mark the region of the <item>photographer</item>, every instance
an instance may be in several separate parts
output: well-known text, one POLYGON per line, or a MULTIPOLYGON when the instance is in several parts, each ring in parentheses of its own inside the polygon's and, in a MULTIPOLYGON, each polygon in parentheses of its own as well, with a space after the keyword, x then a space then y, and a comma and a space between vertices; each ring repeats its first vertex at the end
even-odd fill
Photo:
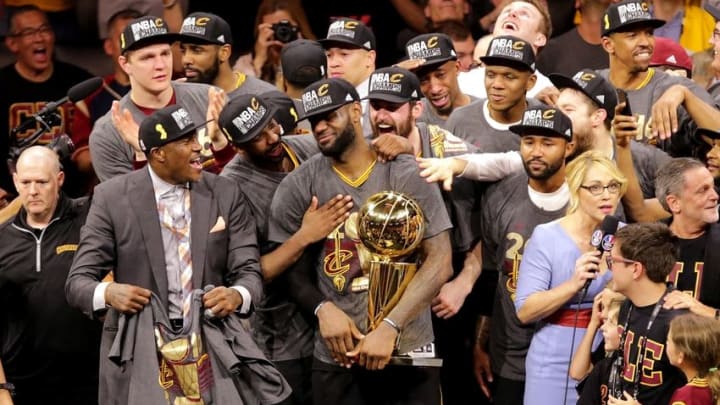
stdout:
POLYGON ((235 64, 232 70, 238 70, 250 76, 255 76, 282 89, 282 73, 280 65, 280 52, 284 44, 299 38, 315 39, 299 1, 295 0, 263 0, 259 6, 256 16, 255 44, 252 53, 241 56, 235 64))

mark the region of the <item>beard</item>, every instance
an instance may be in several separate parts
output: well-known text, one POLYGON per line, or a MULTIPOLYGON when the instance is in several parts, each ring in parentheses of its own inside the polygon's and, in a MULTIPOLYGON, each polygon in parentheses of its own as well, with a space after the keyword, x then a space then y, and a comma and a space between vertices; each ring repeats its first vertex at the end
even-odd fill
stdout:
POLYGON ((559 171, 563 164, 562 159, 555 162, 547 162, 537 159, 532 159, 527 161, 523 160, 523 165, 526 172, 529 178, 536 180, 546 180, 550 178, 554 175, 559 171), (534 161, 540 162, 546 165, 544 169, 538 171, 530 168, 528 164, 534 161))
POLYGON ((196 71, 198 75, 192 78, 188 78, 188 82, 212 84, 217 77, 219 72, 219 68, 220 62, 216 59, 214 63, 211 67, 204 71, 196 71))
POLYGON ((339 158, 348 148, 354 142, 356 135, 355 131, 352 125, 348 124, 336 137, 334 141, 330 145, 324 146, 318 145, 320 150, 323 155, 333 158, 339 158))

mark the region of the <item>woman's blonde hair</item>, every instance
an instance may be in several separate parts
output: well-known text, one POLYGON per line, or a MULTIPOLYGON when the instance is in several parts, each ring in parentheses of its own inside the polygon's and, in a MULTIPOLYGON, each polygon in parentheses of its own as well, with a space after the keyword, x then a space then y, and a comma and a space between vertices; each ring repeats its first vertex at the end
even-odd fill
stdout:
POLYGON ((685 360, 697 368, 699 378, 706 377, 713 394, 713 398, 717 401, 720 394, 720 374, 717 369, 720 362, 720 322, 715 319, 690 313, 676 316, 670 323, 669 334, 677 350, 683 354, 685 360))
POLYGON ((594 167, 599 167, 605 171, 616 181, 621 185, 619 196, 622 197, 626 191, 628 182, 626 177, 620 171, 614 162, 598 151, 590 150, 581 154, 572 160, 566 167, 566 179, 568 184, 570 195, 570 200, 567 214, 571 214, 577 211, 580 203, 579 194, 586 176, 590 169, 594 167))

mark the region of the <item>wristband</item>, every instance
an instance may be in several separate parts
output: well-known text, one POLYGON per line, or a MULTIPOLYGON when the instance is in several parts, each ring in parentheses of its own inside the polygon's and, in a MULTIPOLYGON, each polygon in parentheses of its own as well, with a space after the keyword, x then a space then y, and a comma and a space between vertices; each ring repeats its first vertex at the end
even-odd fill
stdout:
POLYGON ((385 317, 382 321, 387 323, 390 326, 399 334, 401 333, 401 330, 399 326, 393 321, 389 318, 385 317))
POLYGON ((323 300, 325 301, 321 301, 315 308, 314 310, 314 314, 317 318, 317 314, 320 309, 324 304, 328 302, 327 300, 323 300))

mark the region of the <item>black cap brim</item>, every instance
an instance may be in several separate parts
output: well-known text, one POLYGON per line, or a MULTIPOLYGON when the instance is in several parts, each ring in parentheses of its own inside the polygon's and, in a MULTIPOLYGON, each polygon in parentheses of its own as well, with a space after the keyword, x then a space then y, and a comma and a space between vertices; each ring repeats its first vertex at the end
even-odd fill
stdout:
POLYGON ((528 136, 535 135, 539 136, 556 137, 564 139, 568 141, 568 135, 560 133, 552 129, 546 128, 544 127, 532 126, 517 124, 519 125, 513 125, 508 128, 510 131, 521 136, 528 136))
POLYGON ((351 101, 348 101, 340 105, 331 104, 318 109, 313 111, 313 112, 308 114, 304 112, 298 119, 301 120, 308 119, 320 115, 326 114, 336 110, 348 104, 355 102, 355 100, 351 101))
POLYGON ((350 39, 342 36, 335 36, 335 37, 317 40, 322 45, 324 49, 332 48, 335 44, 337 47, 344 48, 369 50, 363 46, 358 44, 350 39))
POLYGON ((214 41, 207 38, 203 36, 186 33, 181 33, 177 35, 179 36, 178 41, 185 43, 197 44, 204 45, 227 45, 219 41, 214 41))
POLYGON ((425 62, 409 70, 413 71, 413 72, 425 69, 433 69, 449 61, 456 61, 457 57, 450 56, 442 58, 429 60, 426 59, 425 62))
POLYGON ((575 90, 579 91, 589 98, 595 103, 597 103, 596 98, 584 89, 571 78, 562 75, 560 74, 555 73, 548 75, 549 80, 553 83, 556 88, 560 89, 567 88, 571 88, 575 90))
POLYGON ((605 31, 601 36, 608 36, 613 33, 628 32, 638 28, 639 27, 648 26, 654 29, 656 29, 666 24, 665 20, 653 19, 647 19, 628 23, 617 27, 611 30, 605 31))
POLYGON ((180 34, 174 33, 168 33, 166 34, 156 35, 138 40, 122 51, 122 53, 151 45, 158 44, 166 43, 171 45, 175 42, 180 40, 180 34))
POLYGON ((525 71, 534 72, 535 69, 528 65, 522 62, 515 60, 502 57, 492 56, 484 56, 479 59, 487 66, 504 66, 512 68, 518 70, 525 71))
POLYGON ((392 94, 377 93, 375 94, 370 94, 362 100, 379 100, 393 103, 402 104, 412 101, 417 99, 407 98, 392 94))

